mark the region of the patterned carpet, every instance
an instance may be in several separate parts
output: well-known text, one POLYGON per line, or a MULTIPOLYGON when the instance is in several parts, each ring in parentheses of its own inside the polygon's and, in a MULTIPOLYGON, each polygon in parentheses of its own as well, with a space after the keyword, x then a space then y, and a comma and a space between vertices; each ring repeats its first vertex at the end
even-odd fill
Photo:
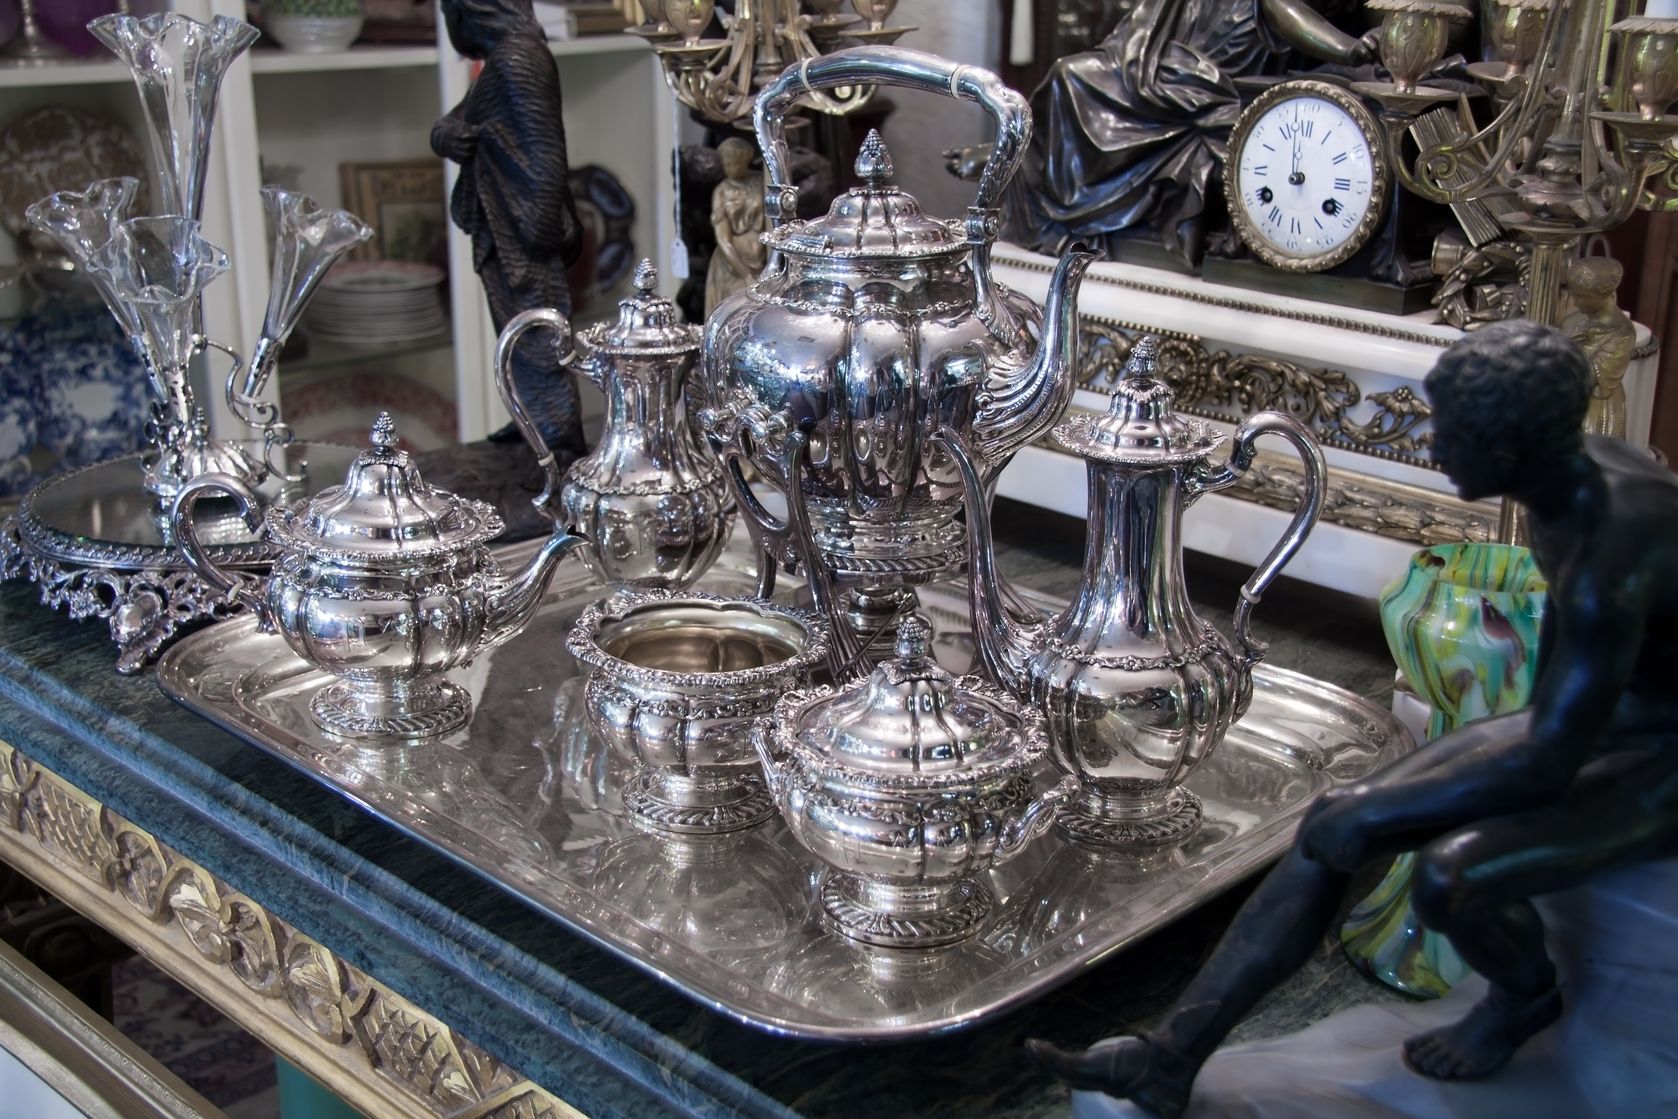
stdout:
POLYGON ((113 1021, 121 1032, 234 1119, 275 1119, 280 1114, 273 1052, 141 957, 134 957, 113 967, 113 1021))

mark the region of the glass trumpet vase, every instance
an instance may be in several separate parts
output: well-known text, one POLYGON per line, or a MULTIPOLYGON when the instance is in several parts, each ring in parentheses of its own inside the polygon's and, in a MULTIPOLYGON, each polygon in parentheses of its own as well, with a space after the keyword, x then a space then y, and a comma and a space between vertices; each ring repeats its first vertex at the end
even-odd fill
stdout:
POLYGON ((136 179, 125 177, 96 181, 84 191, 60 191, 30 205, 24 215, 29 226, 57 243, 81 273, 89 278, 128 338, 132 338, 139 332, 138 322, 123 293, 112 288, 108 274, 91 269, 92 257, 112 239, 116 231, 129 216, 139 185, 136 179))
POLYGON ((188 377, 190 363, 203 341, 196 329, 199 300, 205 286, 228 268, 228 259, 221 250, 201 237, 196 220, 176 216, 133 218, 116 225, 110 237, 89 256, 86 268, 118 319, 131 329, 131 339, 146 369, 154 397, 148 435, 153 446, 144 463, 146 489, 165 503, 191 478, 210 469, 231 473, 252 485, 262 480, 262 471, 241 449, 230 443, 210 439, 202 414, 195 406, 188 377))
POLYGON ((270 470, 293 481, 298 479, 284 473, 282 456, 273 453, 292 439, 275 403, 260 399, 279 355, 325 275, 348 251, 372 237, 372 229, 348 211, 321 208, 312 198, 271 185, 261 190, 273 250, 268 302, 262 331, 247 366, 235 366, 228 379, 227 400, 235 416, 262 432, 265 462, 270 470))
MULTIPOLYGON (((1404 574, 1387 586, 1379 599, 1383 628, 1394 660, 1419 697, 1433 707, 1427 732, 1430 740, 1475 720, 1520 710, 1528 703, 1536 671, 1540 624, 1546 600, 1546 584, 1528 549, 1499 544, 1463 543, 1434 546, 1414 554, 1404 574)), ((1379 885, 1352 909, 1341 929, 1341 943, 1355 965, 1386 985, 1416 997, 1431 998, 1444 994, 1469 971, 1444 936, 1423 929, 1410 904, 1413 853, 1398 856, 1379 885)))
POLYGON ((219 15, 206 24, 173 12, 137 18, 120 14, 99 17, 88 24, 88 31, 129 66, 138 90, 159 175, 162 207, 165 214, 201 218, 209 149, 220 83, 228 67, 260 36, 258 30, 239 20, 219 15))

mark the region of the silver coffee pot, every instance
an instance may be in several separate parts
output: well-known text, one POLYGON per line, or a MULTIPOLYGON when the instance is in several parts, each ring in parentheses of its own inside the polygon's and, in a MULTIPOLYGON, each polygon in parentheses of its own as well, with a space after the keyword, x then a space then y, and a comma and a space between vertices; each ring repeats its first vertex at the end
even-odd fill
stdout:
POLYGON ((382 412, 372 430, 372 446, 355 458, 344 483, 287 506, 271 506, 264 517, 257 495, 231 475, 210 474, 185 484, 174 502, 172 520, 174 534, 192 568, 212 587, 229 594, 257 615, 265 631, 277 631, 300 658, 339 679, 315 694, 309 709, 318 726, 329 732, 352 738, 419 738, 446 733, 468 722, 471 704, 464 690, 442 678, 446 672, 518 633, 534 613, 561 559, 585 541, 557 528, 519 574, 505 578, 485 545, 504 528, 491 506, 427 486, 408 453, 399 449, 392 419, 382 412), (204 551, 194 527, 193 508, 206 497, 233 497, 246 521, 276 552, 271 574, 257 587, 216 565, 204 551))
POLYGON ((1076 599, 1055 617, 1021 615, 1019 601, 1003 584, 995 567, 985 480, 964 437, 947 430, 939 435, 962 477, 967 506, 974 633, 986 671, 1003 686, 1035 703, 1045 713, 1053 762, 1080 781, 1080 791, 1062 811, 1057 826, 1073 839, 1101 846, 1155 846, 1183 841, 1199 826, 1200 800, 1182 784, 1218 745, 1251 703, 1251 669, 1267 650, 1251 631, 1251 610, 1315 525, 1323 502, 1327 470, 1318 442, 1301 422, 1278 412, 1257 413, 1238 427, 1227 464, 1212 464, 1224 435, 1201 421, 1174 413, 1171 387, 1156 375, 1157 340, 1147 336, 1135 343, 1106 415, 1078 415, 1054 429, 1055 441, 1087 461, 1087 543, 1082 578, 1076 599), (1192 500, 1232 485, 1253 462, 1255 439, 1270 432, 1291 441, 1306 466, 1304 496, 1286 532, 1242 588, 1234 615, 1234 642, 1195 615, 1182 567, 1181 516, 1192 500))
POLYGON ((734 509, 718 458, 690 427, 683 395, 701 345, 701 328, 682 323, 674 304, 656 294, 657 271, 644 259, 634 273, 635 293, 620 303, 617 321, 587 328, 573 338, 569 320, 555 309, 532 309, 510 319, 498 342, 495 361, 498 388, 509 411, 546 472, 546 487, 533 503, 558 524, 589 538, 593 545, 580 552, 586 567, 609 583, 645 589, 671 589, 689 586, 709 568, 725 545, 733 525, 734 509), (516 392, 511 365, 516 344, 527 331, 541 327, 553 331, 561 370, 587 377, 605 393, 605 418, 596 448, 572 464, 561 483, 556 462, 516 392))
POLYGON ((756 99, 755 126, 765 162, 769 260, 761 277, 717 306, 707 322, 702 364, 708 429, 729 460, 745 459, 789 500, 785 521, 767 515, 734 473, 736 495, 762 553, 765 595, 774 574, 770 559, 808 574, 813 594, 833 626, 839 666, 869 642, 889 653, 893 620, 914 609, 914 587, 959 571, 964 559, 959 486, 947 458, 930 441, 941 425, 966 432, 981 478, 992 480, 1017 450, 1043 435, 1062 414, 1074 391, 1077 289, 1095 254, 1077 245, 1059 262, 1043 308, 992 279, 990 251, 1000 226, 1002 197, 1030 134, 1030 109, 993 73, 928 54, 893 47, 861 47, 834 52, 782 73, 756 99), (995 149, 964 219, 949 222, 926 214, 915 198, 892 185, 891 159, 877 133, 868 136, 855 167, 862 185, 840 196, 820 219, 796 220, 784 123, 801 100, 837 86, 889 84, 979 103, 997 122, 995 149))

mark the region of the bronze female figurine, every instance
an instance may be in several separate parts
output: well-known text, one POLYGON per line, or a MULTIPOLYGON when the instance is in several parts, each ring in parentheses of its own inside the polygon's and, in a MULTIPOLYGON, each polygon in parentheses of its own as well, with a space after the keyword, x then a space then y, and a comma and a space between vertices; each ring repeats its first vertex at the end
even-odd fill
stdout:
MULTIPOLYGON (((1280 72, 1296 52, 1314 61, 1356 66, 1374 58, 1373 40, 1348 33, 1341 26, 1362 19, 1361 4, 1347 0, 1138 0, 1095 49, 1057 59, 1031 98, 1038 129, 1008 198, 1007 236, 1031 248, 1052 253, 1069 240, 1080 239, 1104 245, 1110 259, 1118 258, 1116 239, 1144 229, 1184 265, 1199 263, 1205 230, 1205 209, 1227 154, 1228 138, 1242 107, 1234 79, 1280 72)), ((952 172, 964 176, 981 162, 971 149, 946 152, 952 172)))
POLYGON ((1333 922, 1352 874, 1370 860, 1418 848, 1414 905, 1425 926, 1445 934, 1490 988, 1461 1021, 1408 1039, 1404 1057, 1416 1072, 1442 1080, 1485 1076, 1501 1068, 1523 1043, 1562 1014, 1562 998, 1532 898, 1572 887, 1610 869, 1678 854, 1678 702, 1669 667, 1678 655, 1678 478, 1623 441, 1582 433, 1595 380, 1589 359, 1565 334, 1523 320, 1489 325, 1447 349, 1425 382, 1434 408, 1435 456, 1467 501, 1506 494, 1526 507, 1535 558, 1551 584, 1532 703, 1527 711, 1482 720, 1435 740, 1367 781, 1327 792, 1308 812, 1289 855, 1260 884, 1158 1031, 1102 1041, 1080 1053, 1028 1042, 1036 1058, 1075 1087, 1099 1090, 1169 1118, 1185 1111, 1199 1067, 1260 998, 1304 963, 1333 922))

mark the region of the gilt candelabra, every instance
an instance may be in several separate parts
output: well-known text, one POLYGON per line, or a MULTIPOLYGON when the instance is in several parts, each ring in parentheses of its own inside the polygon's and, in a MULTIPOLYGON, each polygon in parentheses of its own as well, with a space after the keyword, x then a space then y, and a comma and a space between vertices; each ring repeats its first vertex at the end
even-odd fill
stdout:
MULTIPOLYGON (((1553 326, 1562 318, 1566 265, 1583 237, 1617 228, 1637 209, 1678 208, 1678 116, 1667 112, 1678 95, 1678 2, 1651 0, 1649 11, 1638 12, 1638 0, 1489 0, 1485 7, 1491 59, 1469 65, 1468 71, 1490 97, 1491 110, 1481 125, 1467 96, 1426 81, 1446 50, 1449 26, 1467 15, 1461 6, 1441 0, 1370 0, 1366 6, 1383 17, 1378 42, 1392 82, 1358 84, 1358 90, 1380 103, 1394 171, 1406 190, 1438 203, 1486 202, 1498 224, 1530 253, 1526 317, 1553 326), (1419 116, 1440 110, 1457 115, 1455 126, 1431 133, 1445 139, 1421 144, 1411 158, 1403 144, 1419 116)), ((1506 504, 1499 537, 1512 541, 1518 533, 1515 508, 1506 504)))
POLYGON ((1393 82, 1360 84, 1360 90, 1381 103, 1396 175, 1408 190, 1439 203, 1490 200, 1500 224, 1532 250, 1527 317, 1552 325, 1560 321, 1565 262, 1581 238, 1622 225, 1636 209, 1670 205, 1660 199, 1676 186, 1671 141, 1678 133, 1678 118, 1666 112, 1678 94, 1678 19, 1635 13, 1636 0, 1492 0, 1488 7, 1494 59, 1469 66, 1469 73, 1486 88, 1495 109, 1485 125, 1475 121, 1468 100, 1455 91, 1431 86, 1422 78, 1441 60, 1450 22, 1465 16, 1461 6, 1434 0, 1371 0, 1367 7, 1382 14, 1381 52, 1393 82), (1449 139, 1421 147, 1412 158, 1397 154, 1416 117, 1454 102, 1462 124, 1449 139))
MULTIPOLYGON (((756 92, 788 68, 814 59, 843 46, 890 43, 914 28, 887 26, 898 0, 851 0, 856 16, 840 13, 843 0, 735 0, 732 13, 716 9, 715 0, 648 0, 646 22, 629 31, 648 40, 660 58, 667 81, 680 101, 712 121, 734 123, 750 116, 756 92), (714 19, 721 22, 724 38, 707 37, 714 19)), ((831 115, 841 115, 858 109, 873 97, 873 85, 859 85, 809 93, 805 100, 812 107, 831 115)))

